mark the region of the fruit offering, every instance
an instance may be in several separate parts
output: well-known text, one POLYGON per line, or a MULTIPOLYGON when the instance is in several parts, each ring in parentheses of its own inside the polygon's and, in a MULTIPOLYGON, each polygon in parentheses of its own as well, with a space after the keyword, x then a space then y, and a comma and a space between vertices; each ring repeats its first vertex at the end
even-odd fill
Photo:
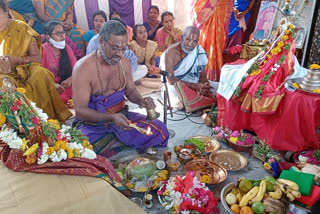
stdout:
POLYGON ((225 196, 225 202, 228 204, 231 211, 236 214, 248 214, 252 213, 258 214, 269 213, 286 214, 288 210, 288 201, 292 201, 301 196, 301 194, 299 191, 299 186, 294 182, 289 180, 283 179, 275 179, 271 176, 267 176, 260 180, 254 180, 243 178, 239 178, 238 185, 231 189, 225 196))

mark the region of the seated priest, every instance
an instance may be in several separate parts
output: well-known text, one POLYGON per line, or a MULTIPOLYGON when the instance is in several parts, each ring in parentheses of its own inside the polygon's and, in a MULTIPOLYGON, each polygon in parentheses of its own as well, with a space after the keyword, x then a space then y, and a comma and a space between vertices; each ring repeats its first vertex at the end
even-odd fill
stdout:
POLYGON ((169 96, 172 106, 181 109, 185 106, 186 112, 192 112, 212 105, 216 100, 213 93, 215 82, 208 81, 205 72, 203 72, 208 62, 207 54, 203 48, 198 44, 200 32, 198 28, 194 26, 190 26, 185 29, 182 37, 182 41, 171 46, 161 55, 160 64, 160 69, 168 72, 168 88, 169 96))
MULTIPOLYGON (((130 48, 126 47, 126 50, 125 50, 123 55, 128 59, 131 65, 132 74, 133 80, 135 83, 139 83, 139 80, 145 76, 148 72, 148 70, 146 66, 142 65, 138 65, 138 61, 137 57, 133 51, 130 48)), ((99 46, 99 34, 97 34, 90 40, 87 47, 86 54, 87 55, 95 51, 99 46)), ((121 23, 126 27, 126 25, 121 19, 117 18, 113 18, 110 20, 115 20, 120 22, 121 23)))
POLYGON ((105 23, 100 31, 99 44, 99 48, 95 51, 78 61, 73 69, 72 82, 75 110, 77 116, 74 125, 84 133, 89 139, 96 153, 109 157, 109 150, 114 148, 115 143, 121 142, 136 149, 141 152, 150 147, 166 147, 168 140, 168 131, 165 125, 161 122, 157 120, 151 121, 147 121, 145 116, 137 113, 129 112, 125 102, 125 96, 129 101, 147 109, 154 109, 155 105, 151 97, 147 97, 143 98, 136 89, 132 78, 130 62, 123 55, 127 45, 127 34, 126 27, 118 21, 114 20, 110 20, 105 23), (152 129, 149 135, 140 129, 152 129), (133 130, 132 126, 136 126, 133 130))

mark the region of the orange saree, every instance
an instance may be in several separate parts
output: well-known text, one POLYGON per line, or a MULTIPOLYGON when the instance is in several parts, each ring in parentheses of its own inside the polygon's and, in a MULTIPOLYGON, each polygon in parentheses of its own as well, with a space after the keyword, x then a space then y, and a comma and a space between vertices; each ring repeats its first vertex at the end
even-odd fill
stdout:
POLYGON ((208 79, 214 81, 219 81, 220 71, 223 65, 223 58, 222 56, 227 38, 229 21, 232 12, 233 4, 233 0, 195 0, 194 5, 194 9, 195 13, 194 18, 194 23, 200 30, 200 39, 199 44, 204 48, 207 53, 209 61, 205 69, 208 79))

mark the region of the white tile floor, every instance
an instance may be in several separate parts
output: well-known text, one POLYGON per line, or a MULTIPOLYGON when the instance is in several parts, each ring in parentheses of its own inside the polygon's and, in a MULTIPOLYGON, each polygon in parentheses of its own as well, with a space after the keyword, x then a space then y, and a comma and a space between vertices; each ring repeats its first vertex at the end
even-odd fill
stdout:
MULTIPOLYGON (((168 122, 167 127, 175 132, 175 136, 169 139, 168 147, 167 150, 173 151, 173 146, 183 144, 184 140, 189 137, 199 135, 207 135, 211 136, 212 132, 210 128, 204 125, 200 116, 201 112, 198 112, 193 114, 189 117, 193 122, 186 118, 182 120, 178 121, 172 121, 170 116, 168 113, 168 122)), ((211 185, 210 188, 214 192, 215 196, 220 198, 220 193, 223 187, 227 184, 231 182, 236 181, 237 178, 244 177, 252 179, 260 179, 269 174, 263 167, 261 161, 257 159, 252 157, 247 151, 242 153, 248 160, 248 165, 246 168, 239 171, 228 171, 228 178, 223 182, 219 184, 215 185, 211 185)), ((149 214, 169 213, 163 209, 159 203, 154 192, 154 207, 151 209, 145 209, 149 214)), ((157 106, 156 110, 161 113, 160 120, 163 120, 163 108, 161 104, 156 99, 161 99, 160 92, 149 94, 149 96, 153 98, 157 106)), ((146 114, 145 110, 140 108, 136 105, 128 103, 130 111, 138 112, 142 114, 146 114)), ((181 119, 185 117, 184 111, 177 111, 174 115, 173 120, 177 120, 181 119)), ((223 208, 221 203, 218 204, 221 214, 227 213, 227 211, 223 208)), ((221 149, 231 149, 226 144, 221 144, 221 149)), ((135 196, 143 198, 143 194, 136 193, 135 196)), ((183 172, 183 168, 181 167, 179 174, 183 172)), ((160 152, 164 150, 158 151, 160 152)))

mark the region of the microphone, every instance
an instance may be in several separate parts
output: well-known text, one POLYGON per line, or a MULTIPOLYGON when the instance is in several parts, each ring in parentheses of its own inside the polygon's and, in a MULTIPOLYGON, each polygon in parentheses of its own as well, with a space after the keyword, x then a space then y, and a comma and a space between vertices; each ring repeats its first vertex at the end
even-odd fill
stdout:
POLYGON ((163 70, 162 71, 161 69, 159 73, 164 76, 173 76, 173 75, 163 70))

